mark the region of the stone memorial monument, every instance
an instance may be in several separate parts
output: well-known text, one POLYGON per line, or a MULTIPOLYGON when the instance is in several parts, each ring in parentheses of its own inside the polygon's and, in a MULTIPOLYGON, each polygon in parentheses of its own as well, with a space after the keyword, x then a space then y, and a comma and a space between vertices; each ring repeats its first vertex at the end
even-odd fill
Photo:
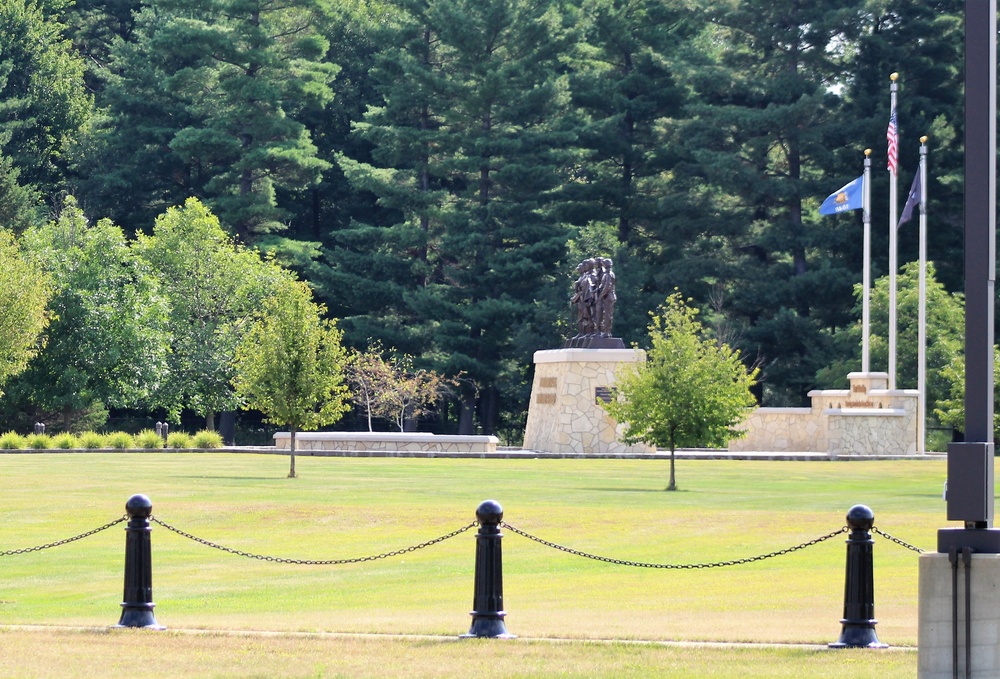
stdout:
POLYGON ((612 259, 594 256, 585 260, 576 267, 576 279, 570 302, 575 308, 577 335, 566 340, 561 349, 537 351, 534 355, 535 370, 523 447, 527 449, 561 454, 614 453, 650 453, 656 450, 644 444, 626 445, 618 441, 619 425, 600 407, 600 402, 610 400, 614 394, 615 372, 621 363, 645 362, 645 352, 626 348, 621 338, 614 337, 612 331, 616 294, 612 259))

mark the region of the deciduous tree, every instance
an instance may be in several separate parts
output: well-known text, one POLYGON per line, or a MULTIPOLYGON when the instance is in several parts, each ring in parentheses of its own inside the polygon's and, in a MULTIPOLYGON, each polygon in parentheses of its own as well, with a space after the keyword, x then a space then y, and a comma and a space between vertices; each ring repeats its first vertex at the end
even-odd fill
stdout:
POLYGON ((156 279, 131 249, 121 229, 106 219, 91 225, 72 197, 65 200, 58 218, 43 227, 30 230, 24 236, 25 249, 53 281, 54 291, 50 306, 53 318, 46 331, 46 346, 13 387, 17 397, 47 412, 58 414, 65 429, 71 428, 75 419, 90 410, 106 407, 135 407, 151 405, 165 371, 168 344, 166 324, 167 308, 156 279))
POLYGON ((650 346, 646 363, 625 366, 616 377, 616 398, 602 405, 613 418, 626 427, 622 439, 625 443, 645 442, 656 446, 669 448, 671 454, 669 490, 676 490, 675 469, 675 451, 677 447, 725 446, 729 440, 741 436, 736 428, 749 414, 756 402, 750 391, 757 374, 757 369, 748 370, 741 361, 739 352, 705 335, 694 308, 690 307, 679 293, 673 293, 652 317, 649 327, 650 346))
POLYGON ((347 356, 341 344, 342 335, 333 322, 322 318, 324 309, 313 302, 311 292, 305 283, 285 280, 266 301, 260 314, 237 348, 233 383, 237 392, 246 401, 246 407, 261 411, 269 421, 289 427, 290 436, 290 478, 295 478, 295 445, 297 432, 336 422, 347 409, 348 390, 345 385, 343 371, 347 356))
POLYGON ((217 217, 201 202, 192 198, 181 207, 169 209, 157 219, 151 237, 140 233, 135 248, 157 277, 170 307, 171 350, 166 374, 158 399, 167 408, 171 421, 178 421, 182 408, 188 408, 205 417, 207 428, 213 429, 215 413, 235 409, 241 402, 231 385, 235 374, 232 364, 237 345, 263 301, 271 295, 278 280, 286 275, 275 265, 260 258, 259 254, 238 244, 224 232, 217 217))
POLYGON ((23 371, 41 348, 40 337, 50 318, 46 308, 51 292, 51 281, 38 264, 25 258, 22 254, 11 231, 0 227, 0 396, 3 395, 2 387, 9 378, 23 371))

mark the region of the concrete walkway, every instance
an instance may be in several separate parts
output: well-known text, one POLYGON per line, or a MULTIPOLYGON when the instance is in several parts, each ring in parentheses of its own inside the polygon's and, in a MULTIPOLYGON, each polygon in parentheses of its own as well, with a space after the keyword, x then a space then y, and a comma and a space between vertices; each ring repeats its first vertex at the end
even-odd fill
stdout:
MULTIPOLYGON (((376 639, 446 643, 466 641, 457 634, 453 635, 397 634, 381 633, 308 632, 290 631, 197 629, 169 628, 164 631, 177 635, 204 636, 218 636, 240 638, 270 638, 357 639, 376 639)), ((675 647, 684 648, 760 648, 822 650, 843 651, 829 648, 827 644, 753 642, 685 641, 643 639, 532 637, 515 635, 516 641, 561 644, 596 644, 675 647)), ((0 632, 26 632, 49 633, 56 631, 80 633, 109 634, 126 629, 108 625, 104 627, 59 625, 0 625, 0 632)), ((917 651, 915 646, 890 646, 879 651, 917 651)), ((154 635, 160 631, 150 631, 154 635)))

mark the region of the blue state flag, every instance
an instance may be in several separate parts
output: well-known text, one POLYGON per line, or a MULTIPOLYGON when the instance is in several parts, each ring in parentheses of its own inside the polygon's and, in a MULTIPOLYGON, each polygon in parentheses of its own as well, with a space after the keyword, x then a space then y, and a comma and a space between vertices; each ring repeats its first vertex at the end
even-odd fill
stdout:
POLYGON ((820 207, 820 214, 823 215, 835 214, 846 211, 859 209, 863 209, 863 197, 864 177, 860 176, 826 198, 820 207))

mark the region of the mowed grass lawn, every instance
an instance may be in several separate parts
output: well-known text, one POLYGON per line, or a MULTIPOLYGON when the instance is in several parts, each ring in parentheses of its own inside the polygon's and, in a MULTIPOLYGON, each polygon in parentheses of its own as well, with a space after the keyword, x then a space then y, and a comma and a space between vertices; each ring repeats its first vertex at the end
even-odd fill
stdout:
MULTIPOLYGON (((443 642, 439 640, 228 634, 255 631, 458 636, 468 630, 473 584, 475 529, 422 550, 375 561, 339 566, 315 566, 257 561, 206 547, 153 524, 153 591, 158 622, 173 630, 227 631, 223 634, 59 631, 58 626, 103 627, 117 622, 122 594, 124 524, 55 549, 0 557, 0 625, 48 626, 45 632, 9 628, 0 633, 0 676, 131 676, 133 658, 147 658, 146 676, 665 676, 915 676, 916 652, 822 652, 792 648, 721 649, 606 643, 602 640, 821 643, 837 640, 842 615, 846 534, 777 558, 724 568, 664 570, 601 563, 552 549, 507 531, 503 540, 506 622, 517 641, 443 642)), ((943 460, 861 462, 678 461, 678 492, 665 492, 667 464, 648 460, 577 460, 298 458, 298 479, 288 479, 286 457, 244 454, 76 454, 0 454, 5 490, 0 497, 0 552, 47 543, 88 531, 122 515, 129 495, 142 492, 152 498, 154 517, 204 539, 250 553, 309 560, 353 558, 393 551, 430 540, 473 522, 479 501, 495 498, 505 509, 504 520, 522 530, 574 549, 629 561, 693 564, 735 560, 792 547, 839 529, 850 505, 869 504, 881 529, 921 548, 934 548, 937 529, 947 525, 941 493, 946 468, 943 460)), ((917 638, 917 554, 875 535, 875 588, 879 638, 894 647, 913 647, 917 638)))

